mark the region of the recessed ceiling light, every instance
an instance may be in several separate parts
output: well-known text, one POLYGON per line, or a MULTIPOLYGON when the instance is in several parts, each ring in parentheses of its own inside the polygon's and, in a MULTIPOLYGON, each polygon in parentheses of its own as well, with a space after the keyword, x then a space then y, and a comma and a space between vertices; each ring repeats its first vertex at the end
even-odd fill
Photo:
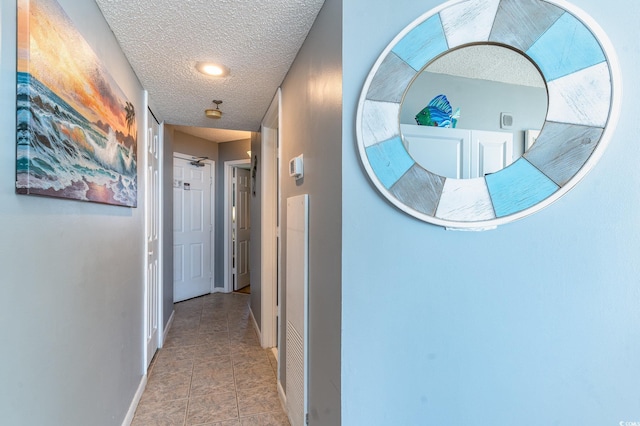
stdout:
POLYGON ((203 74, 210 76, 221 77, 228 76, 229 72, 228 68, 224 67, 224 66, 212 63, 204 62, 200 62, 196 64, 196 69, 203 74))

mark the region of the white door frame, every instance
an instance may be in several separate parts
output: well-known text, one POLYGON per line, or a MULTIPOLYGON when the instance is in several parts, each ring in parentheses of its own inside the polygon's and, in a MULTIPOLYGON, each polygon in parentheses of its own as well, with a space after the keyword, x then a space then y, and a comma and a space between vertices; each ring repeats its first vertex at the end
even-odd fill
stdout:
MULTIPOLYGON (((210 291, 211 293, 215 292, 215 170, 215 161, 208 159, 200 160, 201 163, 211 164, 211 184, 210 191, 211 225, 210 239, 211 249, 211 273, 212 275, 210 285, 210 291)), ((186 160, 193 160, 203 158, 177 152, 173 152, 173 158, 178 158, 186 160)))
MULTIPOLYGON (((150 362, 148 358, 146 337, 148 326, 148 312, 150 308, 147 303, 148 299, 147 288, 149 264, 149 257, 147 252, 149 209, 147 193, 150 189, 150 184, 147 178, 147 153, 149 149, 149 144, 153 143, 147 128, 150 114, 148 97, 148 93, 145 89, 144 96, 143 121, 145 130, 144 153, 144 172, 145 186, 144 190, 145 208, 145 233, 143 249, 144 267, 144 305, 143 312, 144 316, 143 327, 143 374, 146 374, 148 366, 150 362)), ((164 340, 163 301, 163 222, 164 216, 162 207, 163 203, 163 193, 162 189, 164 185, 163 171, 164 139, 164 122, 160 122, 158 136, 158 156, 160 160, 158 164, 159 187, 160 187, 158 204, 160 208, 158 212, 158 225, 158 293, 156 310, 158 317, 158 331, 157 329, 158 348, 162 348, 164 340)), ((158 121, 154 115, 153 120, 158 121)))
POLYGON ((276 224, 277 216, 278 191, 277 184, 279 171, 276 166, 276 160, 278 156, 278 146, 282 145, 276 142, 282 139, 280 135, 281 125, 281 90, 279 87, 261 125, 261 165, 262 169, 260 190, 261 194, 260 213, 261 219, 261 342, 262 347, 267 348, 277 346, 277 330, 281 330, 281 338, 284 332, 280 324, 275 323, 282 317, 276 310, 278 289, 280 285, 277 276, 278 261, 279 255, 277 251, 277 231, 276 224))
POLYGON ((218 288, 215 290, 219 292, 229 293, 233 291, 233 286, 231 270, 232 270, 232 241, 230 233, 232 226, 230 211, 231 211, 231 195, 233 174, 233 168, 239 165, 251 165, 251 159, 245 159, 241 160, 224 161, 224 286, 222 289, 218 288))

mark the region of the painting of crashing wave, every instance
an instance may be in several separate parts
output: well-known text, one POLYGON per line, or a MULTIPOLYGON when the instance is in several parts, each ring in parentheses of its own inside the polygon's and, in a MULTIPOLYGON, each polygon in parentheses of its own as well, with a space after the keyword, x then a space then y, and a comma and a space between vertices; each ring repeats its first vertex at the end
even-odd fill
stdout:
POLYGON ((133 207, 137 206, 137 167, 136 160, 137 138, 134 106, 128 101, 96 55, 55 0, 18 0, 17 132, 16 193, 33 194, 133 207))

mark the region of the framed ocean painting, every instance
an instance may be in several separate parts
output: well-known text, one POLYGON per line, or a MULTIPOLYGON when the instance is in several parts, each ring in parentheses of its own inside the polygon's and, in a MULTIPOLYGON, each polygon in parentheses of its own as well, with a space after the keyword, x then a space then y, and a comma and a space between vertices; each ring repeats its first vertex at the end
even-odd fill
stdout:
POLYGON ((17 130, 16 192, 132 207, 137 206, 137 138, 135 109, 109 74, 107 69, 75 27, 60 5, 54 0, 18 0, 17 130))

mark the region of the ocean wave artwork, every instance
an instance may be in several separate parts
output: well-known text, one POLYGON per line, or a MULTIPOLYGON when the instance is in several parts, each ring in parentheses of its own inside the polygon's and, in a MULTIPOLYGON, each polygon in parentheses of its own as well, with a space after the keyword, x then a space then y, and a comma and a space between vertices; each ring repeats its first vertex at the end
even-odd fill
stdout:
POLYGON ((55 0, 18 0, 17 138, 16 192, 20 194, 33 194, 132 207, 137 206, 137 144, 135 108, 126 98, 96 55, 55 0))

